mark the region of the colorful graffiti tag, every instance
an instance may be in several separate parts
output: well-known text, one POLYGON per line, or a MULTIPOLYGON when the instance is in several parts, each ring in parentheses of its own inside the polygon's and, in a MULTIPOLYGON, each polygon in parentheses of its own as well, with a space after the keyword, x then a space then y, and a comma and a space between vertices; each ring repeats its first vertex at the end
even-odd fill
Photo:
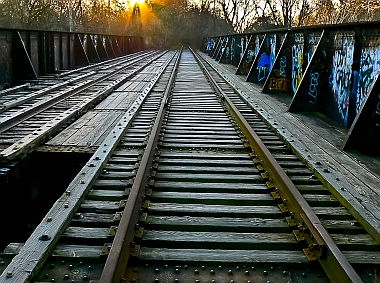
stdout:
POLYGON ((297 90, 302 78, 303 52, 303 45, 301 44, 297 44, 292 46, 292 87, 293 95, 297 90))
POLYGON ((378 71, 380 70, 380 46, 375 46, 371 47, 367 47, 362 49, 361 54, 359 75, 356 96, 356 114, 359 112, 360 108, 363 103, 371 85, 374 80, 376 79, 378 71))
POLYGON ((352 69, 354 49, 354 40, 350 39, 344 38, 342 42, 342 49, 336 50, 333 56, 332 68, 331 70, 330 79, 331 89, 333 97, 334 102, 334 109, 332 115, 336 116, 345 126, 347 125, 350 90, 351 84, 352 69))

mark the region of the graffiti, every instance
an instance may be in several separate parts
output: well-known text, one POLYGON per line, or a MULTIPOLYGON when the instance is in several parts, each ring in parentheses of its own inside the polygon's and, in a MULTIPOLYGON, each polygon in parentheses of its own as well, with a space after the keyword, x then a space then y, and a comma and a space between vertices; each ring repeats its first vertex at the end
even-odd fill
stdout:
POLYGON ((297 93, 296 92, 301 81, 302 75, 303 54, 303 49, 302 45, 292 45, 292 87, 293 93, 297 93))
POLYGON ((310 103, 315 104, 316 104, 318 92, 317 91, 318 84, 319 74, 318 72, 311 72, 310 75, 310 83, 308 93, 311 97, 310 103))
POLYGON ((258 61, 257 68, 259 72, 258 73, 258 81, 261 81, 265 79, 268 71, 269 70, 269 66, 270 60, 269 56, 264 53, 260 56, 260 57, 258 61))
POLYGON ((286 56, 282 56, 280 59, 280 66, 279 75, 283 77, 286 77, 286 56))
POLYGON ((376 48, 363 48, 361 53, 360 66, 359 76, 356 95, 356 114, 359 112, 360 108, 363 103, 371 85, 374 80, 376 79, 378 70, 380 69, 380 45, 376 48))
POLYGON ((276 35, 272 35, 274 36, 270 38, 270 52, 269 59, 268 70, 270 71, 274 64, 275 59, 276 45, 276 35))
POLYGON ((285 78, 275 78, 271 77, 270 80, 269 85, 269 89, 272 90, 276 90, 287 91, 289 86, 289 80, 285 78))
POLYGON ((259 53, 260 45, 260 40, 259 36, 256 36, 255 45, 255 47, 254 52, 255 56, 259 53))
POLYGON ((350 81, 352 73, 353 56, 354 48, 354 41, 350 40, 344 39, 342 43, 342 50, 336 50, 333 56, 333 63, 330 78, 330 83, 336 109, 338 113, 338 116, 342 121, 344 125, 347 125, 348 113, 349 100, 350 88, 350 81))

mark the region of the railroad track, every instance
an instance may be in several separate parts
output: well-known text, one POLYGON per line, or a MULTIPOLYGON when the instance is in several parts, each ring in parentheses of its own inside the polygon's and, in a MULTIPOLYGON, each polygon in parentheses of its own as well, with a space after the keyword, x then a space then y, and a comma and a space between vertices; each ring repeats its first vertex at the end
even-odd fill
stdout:
POLYGON ((39 225, 25 244, 11 243, 3 254, 3 267, 7 266, 0 277, 0 282, 26 282, 31 279, 38 282, 273 282, 376 282, 380 251, 379 246, 313 175, 307 169, 280 140, 213 70, 205 66, 200 57, 186 51, 180 55, 171 53, 161 58, 162 74, 155 77, 158 83, 144 90, 133 106, 125 114, 104 142, 39 225))
POLYGON ((58 79, 51 80, 48 86, 44 83, 31 86, 26 86, 2 93, 0 100, 1 105, 0 114, 0 144, 7 146, 0 154, 3 159, 13 159, 34 149, 40 143, 74 120, 88 109, 92 107, 111 93, 113 89, 121 85, 163 54, 155 51, 147 51, 111 60, 74 71, 68 71, 60 74, 58 79))

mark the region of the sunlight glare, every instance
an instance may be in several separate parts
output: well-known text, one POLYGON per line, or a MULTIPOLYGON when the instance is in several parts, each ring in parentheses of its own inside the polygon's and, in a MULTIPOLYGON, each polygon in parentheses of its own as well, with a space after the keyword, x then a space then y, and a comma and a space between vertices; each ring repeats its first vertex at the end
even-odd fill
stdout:
POLYGON ((141 5, 145 3, 145 0, 130 0, 130 4, 132 8, 135 4, 141 5))

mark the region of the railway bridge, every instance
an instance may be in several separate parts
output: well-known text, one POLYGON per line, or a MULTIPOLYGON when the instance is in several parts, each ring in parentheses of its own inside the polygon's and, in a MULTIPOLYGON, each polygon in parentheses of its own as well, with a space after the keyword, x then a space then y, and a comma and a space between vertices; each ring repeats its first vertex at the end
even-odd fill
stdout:
POLYGON ((380 258, 380 78, 380 24, 353 24, 277 30, 205 38, 202 46, 170 50, 145 49, 142 38, 93 34, 0 29, 0 180, 1 202, 0 283, 29 282, 174 282, 322 282, 379 282, 380 258))

